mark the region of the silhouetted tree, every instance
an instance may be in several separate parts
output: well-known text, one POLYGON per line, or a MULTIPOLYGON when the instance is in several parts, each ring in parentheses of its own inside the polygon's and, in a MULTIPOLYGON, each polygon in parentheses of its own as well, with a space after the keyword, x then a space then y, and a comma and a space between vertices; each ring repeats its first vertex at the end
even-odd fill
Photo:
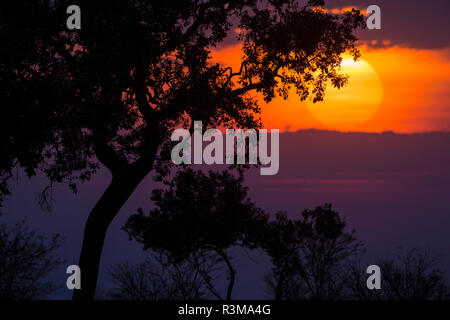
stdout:
POLYGON ((276 299, 335 299, 341 298, 345 287, 345 273, 347 265, 351 262, 351 258, 362 251, 362 243, 356 240, 353 232, 345 231, 346 223, 337 212, 333 211, 330 204, 318 207, 313 210, 305 210, 299 219, 291 220, 283 213, 278 213, 274 221, 270 221, 264 244, 265 249, 271 257, 273 264, 272 272, 266 278, 266 282, 276 299))
MULTIPOLYGON (((131 237, 144 244, 144 249, 150 248, 154 250, 168 252, 173 261, 182 261, 189 258, 198 261, 199 255, 209 254, 211 259, 216 259, 226 265, 228 284, 225 298, 231 300, 236 271, 233 266, 228 249, 233 246, 239 246, 252 249, 258 245, 258 240, 262 235, 267 217, 261 209, 257 208, 247 195, 247 188, 242 185, 242 176, 235 177, 226 171, 222 173, 211 172, 207 175, 200 171, 196 172, 190 169, 177 172, 173 179, 165 182, 167 188, 154 190, 151 198, 157 207, 145 216, 142 210, 130 217, 124 228, 131 237)), ((223 299, 211 282, 210 273, 200 272, 207 283, 210 290, 217 298, 223 299)))
POLYGON ((74 290, 74 298, 93 299, 95 292, 99 263, 106 231, 120 209, 141 181, 154 169, 166 173, 168 136, 175 126, 201 120, 205 126, 234 126, 246 128, 259 126, 258 105, 247 93, 253 90, 261 91, 266 101, 270 101, 277 93, 285 97, 293 86, 302 100, 310 96, 316 101, 322 99, 328 80, 337 88, 345 84, 346 77, 338 73, 342 54, 348 50, 356 59, 360 53, 355 47, 355 29, 364 27, 363 15, 354 10, 345 14, 335 15, 320 9, 322 0, 298 1, 291 0, 262 2, 254 0, 183 1, 176 4, 159 0, 77 0, 82 10, 82 30, 66 30, 66 9, 73 2, 66 0, 18 0, 0 2, 0 98, 2 102, 0 118, 0 190, 2 195, 9 194, 8 182, 17 166, 22 166, 30 177, 42 169, 52 182, 67 182, 74 191, 77 181, 89 180, 102 163, 111 173, 111 182, 91 212, 86 223, 79 265, 83 273, 81 290, 74 290), (210 49, 220 44, 230 32, 233 23, 242 30, 239 39, 244 48, 240 70, 209 62, 210 49))
POLYGON ((51 237, 38 234, 25 225, 25 220, 21 220, 11 227, 9 227, 4 223, 0 224, 0 299, 17 300, 44 299, 57 288, 47 277, 51 272, 63 262, 56 252, 61 243, 61 238, 58 234, 51 237))
POLYGON ((348 268, 345 273, 346 284, 345 287, 345 298, 355 300, 377 300, 382 299, 382 290, 375 289, 371 290, 367 286, 367 280, 369 276, 366 271, 368 266, 374 264, 373 261, 371 263, 367 263, 359 259, 356 259, 349 264, 348 263, 348 268))
POLYGON ((109 295, 112 299, 129 300, 197 300, 206 298, 207 290, 206 285, 195 262, 191 261, 187 259, 179 263, 173 263, 163 254, 159 254, 154 256, 144 262, 134 265, 127 262, 117 264, 109 273, 113 281, 117 287, 109 295))
POLYGON ((450 299, 450 293, 449 286, 446 282, 443 270, 440 267, 440 260, 439 256, 434 255, 426 250, 422 250, 417 248, 406 250, 402 249, 392 258, 388 258, 378 259, 377 265, 379 265, 381 270, 381 290, 368 290, 366 284, 367 275, 365 269, 361 267, 361 263, 354 264, 347 274, 350 298, 362 300, 431 300, 450 299))

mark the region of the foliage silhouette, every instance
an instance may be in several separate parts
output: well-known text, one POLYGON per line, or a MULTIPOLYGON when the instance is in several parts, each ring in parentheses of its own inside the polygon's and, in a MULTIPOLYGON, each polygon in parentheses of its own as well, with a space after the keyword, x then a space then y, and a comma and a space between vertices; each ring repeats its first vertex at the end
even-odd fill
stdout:
POLYGON ((165 254, 156 254, 144 262, 135 265, 125 262, 115 265, 109 273, 117 288, 113 290, 109 293, 109 297, 113 299, 124 300, 194 300, 205 299, 207 296, 207 288, 194 261, 188 260, 178 263, 170 262, 165 254))
MULTIPOLYGON (((227 272, 228 285, 225 299, 231 300, 236 273, 228 249, 233 246, 238 246, 253 249, 257 247, 267 221, 267 216, 261 209, 257 208, 247 195, 247 188, 242 185, 242 177, 235 177, 226 171, 219 173, 210 171, 208 176, 200 171, 196 172, 191 169, 180 171, 172 179, 165 182, 167 189, 157 189, 153 191, 152 198, 156 206, 148 215, 144 215, 142 208, 128 219, 124 229, 130 237, 145 245, 144 249, 150 248, 156 251, 167 252, 173 261, 178 262, 188 259, 198 260, 200 256, 207 256, 225 264, 227 272)), ((212 293, 219 299, 224 299, 213 285, 210 273, 200 272, 212 293)))
POLYGON ((352 264, 346 275, 348 284, 348 297, 352 299, 365 300, 441 300, 450 298, 450 288, 445 279, 444 273, 440 268, 440 257, 432 254, 426 250, 422 250, 418 248, 400 249, 393 258, 388 258, 378 259, 377 265, 379 265, 381 270, 381 290, 368 290, 365 283, 367 276, 365 269, 361 267, 361 263, 352 264))
POLYGON ((9 194, 8 182, 17 166, 23 167, 30 177, 38 170, 44 171, 52 183, 66 182, 75 191, 79 181, 90 180, 102 163, 112 174, 111 182, 91 212, 86 223, 79 265, 83 272, 82 289, 74 291, 74 299, 94 299, 100 259, 105 235, 110 224, 139 183, 153 170, 165 175, 168 169, 167 151, 170 146, 168 136, 175 126, 201 120, 205 126, 259 127, 259 106, 247 93, 257 89, 268 102, 277 94, 287 97, 289 87, 294 87, 302 100, 311 97, 315 101, 322 99, 327 81, 338 87, 345 85, 346 77, 338 73, 343 52, 350 51, 356 59, 360 53, 355 47, 354 30, 365 27, 362 13, 354 10, 342 15, 333 15, 320 9, 323 0, 311 0, 304 4, 292 0, 259 2, 255 0, 217 1, 184 1, 175 5, 166 1, 120 0, 76 1, 82 9, 82 29, 70 31, 66 27, 66 8, 72 3, 67 0, 19 0, 0 3, 0 98, 2 102, 0 121, 0 190, 2 197, 9 194), (210 50, 221 43, 231 31, 234 22, 242 31, 239 38, 243 48, 242 64, 239 70, 208 62, 210 50))
POLYGON ((293 220, 287 218, 286 213, 282 212, 277 214, 275 220, 270 222, 263 246, 271 258, 273 265, 272 271, 266 278, 266 282, 271 292, 276 300, 289 299, 305 299, 322 300, 339 299, 343 297, 346 284, 345 273, 348 263, 362 251, 363 244, 354 237, 354 232, 345 231, 346 223, 333 209, 329 203, 311 210, 305 210, 299 219, 293 220))
POLYGON ((27 226, 25 220, 21 220, 12 227, 8 227, 5 223, 0 224, 0 300, 21 300, 44 299, 58 287, 46 278, 52 271, 62 263, 61 258, 55 253, 62 243, 62 238, 58 235, 49 237, 38 234, 27 226))

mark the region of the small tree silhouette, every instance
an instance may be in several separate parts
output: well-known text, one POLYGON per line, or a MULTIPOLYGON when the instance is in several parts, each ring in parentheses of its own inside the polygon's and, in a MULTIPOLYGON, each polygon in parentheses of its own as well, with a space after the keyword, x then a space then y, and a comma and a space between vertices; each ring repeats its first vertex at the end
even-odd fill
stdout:
POLYGON ((207 290, 206 285, 195 262, 187 259, 179 263, 174 263, 170 261, 166 255, 161 253, 154 255, 144 262, 135 265, 125 262, 115 265, 109 273, 117 288, 108 294, 112 299, 127 300, 197 300, 206 298, 206 294, 207 290))
POLYGON ((266 281, 270 290, 274 295, 276 299, 336 299, 341 298, 345 288, 345 271, 350 259, 362 251, 362 243, 356 240, 353 232, 345 231, 346 223, 337 212, 333 211, 330 204, 318 207, 313 210, 304 210, 300 219, 294 220, 287 219, 286 213, 278 213, 275 220, 270 222, 268 231, 263 246, 270 256, 274 266, 271 273, 267 276, 266 281))
POLYGON ((25 220, 21 220, 12 227, 8 227, 5 222, 0 225, 0 299, 17 300, 44 299, 57 288, 51 281, 47 280, 48 274, 63 262, 56 253, 61 243, 61 238, 58 234, 51 237, 42 236, 26 227, 25 220))
MULTIPOLYGON (((159 189, 153 191, 152 199, 157 207, 145 216, 142 210, 130 217, 124 228, 130 237, 144 244, 145 249, 150 248, 157 251, 164 251, 169 253, 172 260, 179 262, 189 258, 198 261, 198 257, 206 254, 216 261, 224 263, 227 271, 228 286, 225 299, 231 299, 236 273, 228 249, 233 246, 239 246, 252 249, 256 247, 264 229, 267 217, 261 209, 257 208, 247 195, 247 188, 242 185, 242 177, 237 178, 227 172, 219 173, 211 172, 207 175, 199 171, 195 173, 192 169, 187 169, 176 174, 172 180, 166 182, 167 190, 159 189)), ((219 299, 224 299, 214 288, 210 274, 203 272, 199 269, 211 292, 219 299)))
POLYGON ((121 208, 142 180, 153 170, 166 173, 171 131, 179 124, 188 124, 200 119, 205 126, 253 128, 260 126, 258 105, 247 93, 257 89, 268 102, 277 94, 287 98, 290 87, 295 88, 301 100, 311 96, 315 102, 323 98, 327 81, 338 88, 345 84, 346 76, 338 73, 343 53, 349 51, 357 59, 360 53, 355 47, 355 30, 365 26, 361 12, 353 10, 345 14, 335 15, 320 9, 324 0, 297 1, 291 0, 261 2, 256 0, 216 1, 193 0, 180 2, 175 5, 167 1, 116 0, 77 0, 83 12, 81 30, 66 30, 67 8, 72 1, 21 0, 0 2, 0 99, 2 103, 0 117, 0 195, 9 195, 8 182, 17 166, 22 166, 30 177, 42 170, 52 182, 67 182, 75 191, 77 181, 89 180, 102 163, 112 174, 111 182, 91 212, 86 223, 79 265, 83 272, 81 290, 74 290, 74 298, 94 299, 100 258, 107 229, 121 208), (237 24, 242 31, 238 38, 243 49, 240 70, 209 61, 210 50, 223 42, 232 31, 232 24, 237 24))
POLYGON ((354 299, 365 300, 438 300, 450 298, 450 289, 445 280, 444 272, 440 267, 440 257, 432 254, 429 251, 416 248, 410 249, 400 249, 393 258, 388 258, 378 259, 377 263, 380 267, 381 271, 381 290, 371 290, 367 289, 365 281, 367 275, 364 268, 361 267, 361 263, 354 264, 347 274, 349 289, 349 297, 354 299))

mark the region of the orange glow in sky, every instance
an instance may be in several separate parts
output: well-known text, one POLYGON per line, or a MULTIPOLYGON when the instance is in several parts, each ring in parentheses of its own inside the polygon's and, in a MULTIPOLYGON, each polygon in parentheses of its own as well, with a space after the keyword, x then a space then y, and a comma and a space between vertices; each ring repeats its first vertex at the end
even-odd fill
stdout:
POLYGON ((309 100, 305 101, 307 106, 314 118, 323 124, 339 130, 351 130, 360 125, 365 123, 371 119, 378 110, 382 102, 383 94, 383 85, 377 73, 371 65, 362 59, 355 62, 351 57, 345 57, 341 64, 341 72, 349 75, 348 84, 344 87, 340 89, 335 88, 330 85, 327 90, 327 93, 323 102, 313 103, 309 100))
MULTIPOLYGON (((342 71, 350 76, 348 86, 339 90, 331 88, 327 91, 324 101, 313 104, 312 102, 300 102, 298 97, 293 92, 287 101, 278 97, 268 104, 258 97, 262 110, 261 118, 265 127, 292 131, 311 128, 350 131, 380 132, 390 130, 397 132, 414 132, 448 130, 450 126, 450 49, 432 50, 419 50, 408 48, 394 47, 375 49, 361 47, 362 59, 356 63, 344 57, 342 71)), ((241 53, 239 45, 235 45, 212 51, 212 60, 239 69, 241 53)))

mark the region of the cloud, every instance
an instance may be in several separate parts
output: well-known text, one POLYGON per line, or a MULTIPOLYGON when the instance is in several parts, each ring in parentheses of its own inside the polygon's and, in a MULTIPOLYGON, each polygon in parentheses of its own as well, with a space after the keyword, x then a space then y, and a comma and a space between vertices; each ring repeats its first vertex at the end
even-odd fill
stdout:
POLYGON ((345 7, 337 7, 329 9, 325 9, 326 12, 329 12, 333 14, 342 14, 353 9, 359 10, 363 16, 368 16, 367 9, 366 7, 356 6, 347 6, 345 7))

